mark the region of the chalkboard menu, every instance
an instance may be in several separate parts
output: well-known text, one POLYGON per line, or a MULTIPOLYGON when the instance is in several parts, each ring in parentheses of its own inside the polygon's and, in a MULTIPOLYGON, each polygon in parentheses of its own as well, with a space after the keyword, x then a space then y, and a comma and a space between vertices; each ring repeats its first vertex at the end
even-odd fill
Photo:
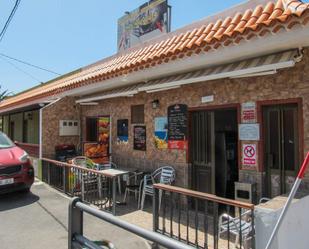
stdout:
POLYGON ((187 105, 181 104, 177 104, 168 107, 168 148, 173 149, 186 149, 187 147, 187 105))
POLYGON ((136 125, 138 126, 134 126, 134 149, 137 150, 146 151, 146 126, 140 126, 136 125))

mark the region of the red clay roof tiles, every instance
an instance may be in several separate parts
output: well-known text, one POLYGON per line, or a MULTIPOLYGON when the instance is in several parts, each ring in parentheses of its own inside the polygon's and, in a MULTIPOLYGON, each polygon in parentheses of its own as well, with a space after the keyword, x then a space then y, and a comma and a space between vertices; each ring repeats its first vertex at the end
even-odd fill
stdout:
POLYGON ((44 97, 49 96, 96 82, 115 77, 130 72, 137 71, 143 68, 152 66, 187 56, 203 51, 206 52, 211 49, 217 49, 221 46, 227 46, 233 43, 238 43, 243 39, 250 39, 255 36, 263 36, 270 32, 275 33, 284 28, 292 29, 294 25, 299 23, 303 25, 307 24, 309 20, 309 4, 296 0, 279 0, 276 2, 270 1, 264 5, 259 5, 252 9, 248 9, 237 13, 233 16, 221 17, 215 21, 208 23, 204 23, 199 27, 195 27, 182 33, 171 36, 162 37, 161 41, 139 48, 131 49, 125 53, 115 55, 91 66, 86 67, 78 72, 33 89, 10 98, 0 103, 0 110, 17 104, 44 97))

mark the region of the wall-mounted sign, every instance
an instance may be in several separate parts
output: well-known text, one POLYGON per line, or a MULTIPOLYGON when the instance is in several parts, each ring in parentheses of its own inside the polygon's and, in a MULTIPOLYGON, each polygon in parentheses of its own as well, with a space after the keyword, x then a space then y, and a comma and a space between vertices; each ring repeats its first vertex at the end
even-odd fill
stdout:
POLYGON ((259 124, 239 124, 239 140, 246 141, 259 141, 260 139, 260 129, 259 124))
POLYGON ((133 129, 134 129, 133 134, 134 132, 134 142, 133 140, 134 145, 134 149, 137 150, 146 151, 146 126, 135 125, 133 129))
POLYGON ((202 103, 207 103, 215 101, 214 100, 214 95, 211 95, 207 96, 203 96, 201 100, 202 103))
POLYGON ((128 142, 128 119, 119 119, 121 120, 117 120, 117 143, 120 144, 127 144, 128 142))
POLYGON ((256 144, 243 144, 242 147, 242 164, 245 166, 255 167, 257 164, 257 157, 256 144))
POLYGON ((101 144, 97 143, 96 142, 92 143, 85 142, 83 145, 83 153, 86 157, 90 158, 93 162, 98 163, 104 163, 109 161, 109 157, 108 148, 105 144, 101 144))
POLYGON ((167 117, 156 117, 155 120, 155 144, 156 148, 161 149, 167 149, 168 147, 168 122, 167 117))
POLYGON ((256 103, 254 102, 245 102, 247 103, 243 103, 241 107, 241 119, 242 123, 255 123, 257 122, 256 117, 256 103))
POLYGON ((168 5, 167 0, 152 0, 147 2, 138 8, 131 12, 129 12, 118 20, 118 51, 122 51, 127 49, 131 47, 136 44, 141 43, 154 37, 168 32, 170 31, 170 9, 168 5))
POLYGON ((168 148, 171 149, 187 149, 187 105, 181 104, 177 104, 168 107, 168 148))

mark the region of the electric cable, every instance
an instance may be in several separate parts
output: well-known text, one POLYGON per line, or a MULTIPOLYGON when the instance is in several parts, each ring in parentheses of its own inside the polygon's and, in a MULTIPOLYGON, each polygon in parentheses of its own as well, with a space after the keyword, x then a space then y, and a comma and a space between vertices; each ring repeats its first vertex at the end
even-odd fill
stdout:
POLYGON ((16 0, 15 4, 5 24, 0 34, 0 42, 1 42, 8 28, 10 23, 14 16, 16 12, 16 10, 17 10, 21 0, 16 0))
POLYGON ((13 63, 6 59, 2 57, 0 57, 1 59, 5 61, 5 62, 9 64, 19 71, 27 75, 33 79, 39 82, 40 83, 41 83, 43 82, 31 74, 23 70, 17 66, 13 63))
POLYGON ((7 58, 18 62, 24 64, 35 68, 38 69, 51 73, 56 75, 60 76, 62 75, 58 73, 48 69, 38 66, 35 65, 25 61, 12 57, 2 53, 0 53, 0 56, 6 57, 7 58))

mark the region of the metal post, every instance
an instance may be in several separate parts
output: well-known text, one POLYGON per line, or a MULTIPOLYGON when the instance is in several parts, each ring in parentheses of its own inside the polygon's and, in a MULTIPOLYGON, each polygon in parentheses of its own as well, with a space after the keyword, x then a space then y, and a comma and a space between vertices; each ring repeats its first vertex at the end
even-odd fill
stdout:
POLYGON ((71 201, 69 205, 69 213, 68 232, 68 249, 72 249, 74 248, 72 244, 73 238, 74 240, 74 235, 83 235, 83 211, 80 209, 76 207, 76 203, 81 201, 78 197, 74 197, 71 201))
POLYGON ((66 193, 66 167, 64 166, 62 167, 63 171, 62 169, 63 177, 63 192, 66 193))
POLYGON ((102 200, 102 178, 101 180, 102 176, 100 175, 97 176, 98 184, 98 189, 99 199, 102 200))
POLYGON ((159 199, 159 190, 156 188, 154 188, 153 203, 153 231, 156 232, 158 228, 159 214, 159 209, 158 205, 159 199))
POLYGON ((85 181, 83 174, 81 176, 81 191, 82 201, 86 200, 85 199, 85 183, 84 179, 85 181))
POLYGON ((112 213, 114 215, 116 215, 116 177, 113 177, 112 180, 112 196, 113 194, 112 198, 113 200, 112 213))
POLYGON ((51 171, 50 164, 51 163, 47 162, 47 167, 48 179, 48 183, 50 186, 51 180, 51 171))
POLYGON ((251 233, 252 231, 252 236, 251 245, 252 249, 255 249, 256 245, 255 244, 255 235, 256 237, 255 230, 254 215, 254 209, 252 209, 251 212, 251 228, 252 226, 251 230, 252 229, 251 233))

